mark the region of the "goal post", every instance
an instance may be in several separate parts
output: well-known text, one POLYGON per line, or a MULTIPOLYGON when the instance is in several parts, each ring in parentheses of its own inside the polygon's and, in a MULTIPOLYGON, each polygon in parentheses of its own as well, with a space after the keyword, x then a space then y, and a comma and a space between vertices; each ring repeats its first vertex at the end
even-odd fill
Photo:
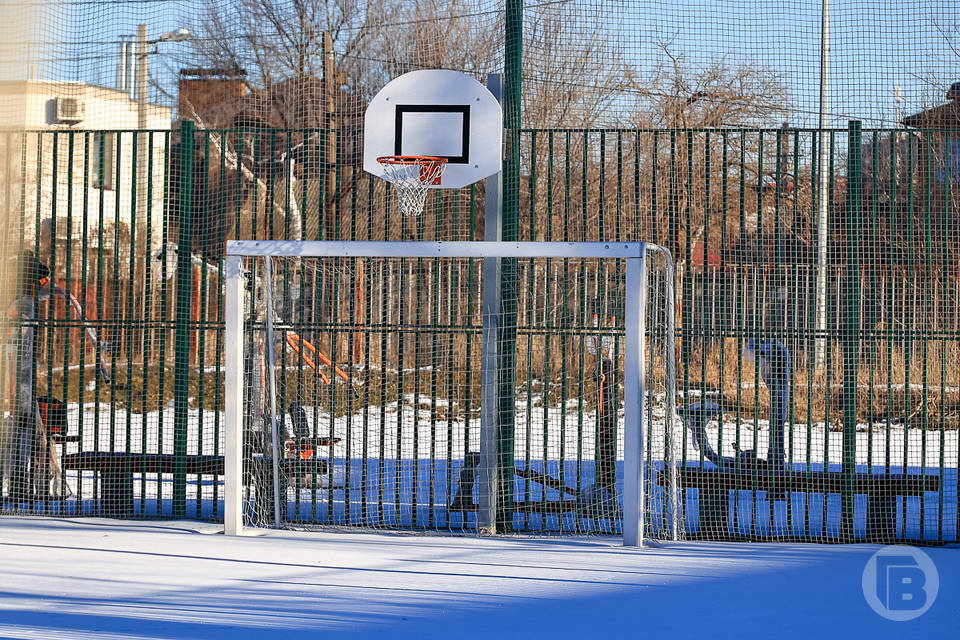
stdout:
POLYGON ((682 510, 673 455, 675 395, 673 263, 667 249, 643 242, 463 242, 228 241, 225 263, 225 422, 224 533, 239 536, 246 524, 279 527, 294 523, 426 528, 439 521, 449 528, 489 533, 498 501, 520 512, 520 520, 548 530, 622 532, 624 546, 641 546, 646 534, 677 539, 682 533, 682 510), (515 487, 499 487, 500 442, 490 439, 515 425, 496 425, 498 368, 497 309, 472 290, 489 286, 475 265, 497 257, 522 259, 528 283, 523 292, 525 317, 529 317, 526 359, 531 370, 543 357, 532 345, 545 343, 546 373, 528 378, 525 432, 516 451, 515 487), (596 385, 553 383, 549 349, 563 349, 563 369, 595 360, 596 385), (381 361, 361 363, 336 351, 343 335, 366 335, 368 356, 372 332, 380 342, 381 361), (575 326, 594 298, 593 323, 576 336, 571 329, 552 331, 552 318, 562 315, 562 327, 575 326), (657 419, 647 400, 653 396, 646 379, 657 370, 657 419), (415 367, 407 367, 410 355, 386 355, 411 343, 415 367), (650 419, 657 423, 657 443, 644 434, 650 419), (569 405, 579 407, 577 418, 563 417, 569 405), (420 346, 429 331, 433 351, 420 346), (431 415, 421 416, 425 396, 431 415), (656 343, 656 364, 647 358, 656 343), (422 367, 425 351, 433 358, 422 367))
POLYGON ((225 397, 224 490, 224 534, 229 535, 240 535, 243 529, 242 498, 242 471, 243 449, 242 445, 243 403, 243 332, 245 277, 243 271, 243 257, 227 255, 224 266, 225 286, 224 315, 226 320, 225 335, 225 397))

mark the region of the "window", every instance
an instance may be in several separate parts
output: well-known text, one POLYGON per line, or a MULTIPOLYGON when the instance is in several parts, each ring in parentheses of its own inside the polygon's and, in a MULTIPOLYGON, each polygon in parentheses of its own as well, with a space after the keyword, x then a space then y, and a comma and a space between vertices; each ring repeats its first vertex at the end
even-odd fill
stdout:
POLYGON ((94 188, 110 190, 115 189, 115 172, 114 158, 117 152, 116 145, 116 133, 99 131, 94 133, 90 149, 91 158, 90 167, 90 185, 94 188))
POLYGON ((960 139, 953 137, 957 134, 950 133, 949 143, 945 142, 942 134, 936 137, 940 138, 935 142, 936 148, 934 161, 936 173, 936 181, 941 184, 949 182, 951 184, 960 184, 960 139))

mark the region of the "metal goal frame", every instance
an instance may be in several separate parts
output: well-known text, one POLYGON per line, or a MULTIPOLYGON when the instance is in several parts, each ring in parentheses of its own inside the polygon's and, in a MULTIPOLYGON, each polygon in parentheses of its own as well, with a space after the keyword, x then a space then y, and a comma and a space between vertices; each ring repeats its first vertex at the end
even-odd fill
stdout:
MULTIPOLYGON (((499 306, 499 278, 494 278, 493 287, 487 281, 490 274, 498 274, 500 258, 592 258, 625 260, 624 439, 623 546, 642 546, 644 535, 644 479, 646 335, 648 255, 659 252, 667 259, 666 291, 668 310, 666 314, 667 409, 668 421, 675 413, 674 268, 670 252, 661 246, 643 242, 415 242, 240 240, 227 242, 225 262, 225 430, 224 459, 224 534, 241 535, 243 531, 243 343, 245 280, 244 259, 258 257, 455 258, 484 258, 483 300, 484 322, 482 333, 482 384, 488 391, 482 392, 481 409, 478 527, 479 533, 495 533, 497 465, 496 443, 497 415, 496 379, 497 317, 499 306)), ((676 507, 676 485, 666 488, 676 507)))

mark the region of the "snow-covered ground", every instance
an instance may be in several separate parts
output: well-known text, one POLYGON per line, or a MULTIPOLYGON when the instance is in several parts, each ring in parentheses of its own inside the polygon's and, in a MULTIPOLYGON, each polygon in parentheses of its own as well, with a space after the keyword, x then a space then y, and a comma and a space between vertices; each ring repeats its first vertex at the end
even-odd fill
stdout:
MULTIPOLYGON (((330 476, 300 478, 302 490, 288 489, 288 516, 322 523, 359 523, 364 507, 378 515, 366 523, 381 526, 412 526, 415 515, 442 529, 466 527, 460 514, 448 521, 446 509, 458 491, 466 452, 479 450, 479 418, 466 419, 451 403, 432 401, 428 396, 409 395, 400 402, 362 408, 349 416, 334 417, 306 406, 311 431, 341 438, 340 444, 320 451, 320 457, 333 459, 330 476), (380 512, 382 501, 389 510, 400 508, 399 522, 380 512), (452 416, 448 422, 442 414, 449 409, 452 416)), ((900 425, 873 428, 865 423, 856 434, 858 471, 866 473, 868 457, 873 463, 873 472, 881 473, 886 462, 895 475, 907 464, 909 474, 924 472, 942 477, 943 491, 900 501, 910 538, 941 536, 948 541, 956 538, 958 430, 904 428, 900 425)), ((544 407, 539 396, 517 401, 515 449, 516 464, 558 477, 562 473, 572 495, 593 481, 597 415, 573 399, 561 406, 544 407)), ((81 434, 81 442, 67 444, 67 452, 94 450, 173 453, 174 407, 145 414, 129 413, 106 404, 72 405, 68 407, 69 432, 81 434)), ((826 461, 832 471, 839 471, 843 448, 843 433, 820 424, 796 424, 787 434, 787 456, 796 471, 822 469, 826 461)), ((726 456, 735 456, 738 439, 741 450, 755 448, 765 455, 769 430, 765 420, 734 422, 728 418, 721 426, 715 419, 707 427, 707 439, 726 456)), ((135 512, 148 517, 172 517, 173 496, 172 476, 139 475, 134 483, 135 512)), ((188 412, 188 454, 222 454, 224 419, 221 412, 192 409, 188 412)), ((64 477, 78 498, 37 508, 70 515, 96 512, 97 478, 94 472, 70 471, 64 477)), ((216 478, 209 476, 187 482, 188 515, 215 520, 223 494, 216 478)), ((665 409, 660 396, 647 424, 649 460, 655 469, 663 466, 666 430, 665 409)), ((672 439, 678 448, 685 443, 687 464, 697 466, 700 458, 690 433, 677 418, 672 439)), ((541 500, 544 494, 537 482, 517 483, 514 500, 541 500)), ((652 520, 657 522, 661 488, 650 486, 652 520)), ((794 510, 802 514, 808 508, 821 512, 797 494, 794 510)), ((839 518, 839 501, 828 502, 826 520, 839 518)), ((865 526, 866 506, 861 499, 856 516, 859 530, 865 526)), ((539 525, 523 524, 527 528, 554 530, 562 526, 559 520, 539 525)), ((698 531, 695 509, 688 510, 687 530, 698 531)), ((622 461, 623 428, 621 423, 618 459, 622 461)), ((783 510, 777 526, 786 527, 787 512, 783 510)), ((755 496, 749 493, 739 498, 749 504, 755 496)), ((551 492, 547 499, 560 499, 559 492, 551 492)), ((818 517, 812 532, 822 527, 818 517)))
MULTIPOLYGON (((341 439, 334 452, 334 457, 346 456, 349 445, 350 457, 379 458, 383 439, 383 456, 407 459, 413 457, 416 442, 417 457, 447 459, 449 444, 451 459, 462 459, 466 451, 479 451, 480 416, 463 419, 462 412, 450 420, 443 418, 448 402, 411 394, 399 403, 359 408, 351 415, 332 418, 321 410, 305 407, 310 428, 322 436, 331 434, 341 439)), ((87 450, 173 453, 174 411, 172 404, 162 411, 139 414, 101 404, 68 405, 69 432, 81 434, 81 443, 68 445, 67 451, 87 450)), ((536 397, 528 404, 524 398, 516 403, 515 457, 539 459, 593 460, 597 414, 572 399, 563 407, 543 407, 536 397)), ((890 464, 901 465, 905 456, 909 466, 939 467, 943 449, 943 467, 956 468, 960 462, 957 429, 945 430, 942 434, 938 428, 905 430, 902 425, 883 426, 858 424, 856 459, 858 464, 867 464, 869 452, 875 465, 885 464, 889 440, 890 464)), ((813 424, 797 423, 785 433, 788 459, 796 463, 841 463, 843 431, 829 430, 823 421, 813 424)), ((188 452, 192 454, 222 454, 224 417, 220 411, 191 409, 188 416, 188 452)), ((739 441, 741 449, 753 449, 756 431, 757 449, 765 454, 769 432, 767 420, 742 419, 739 423, 729 419, 723 423, 722 455, 735 456, 735 443, 739 441)), ((666 426, 664 406, 655 406, 645 427, 652 459, 663 460, 666 426)), ((693 461, 700 458, 688 431, 685 438, 683 424, 679 418, 674 420, 674 441, 678 447, 686 440, 687 459, 693 461)), ((708 438, 716 450, 721 429, 715 419, 707 427, 708 438)), ((623 437, 623 415, 618 430, 618 457, 622 459, 623 437)), ((292 424, 285 414, 284 424, 292 424)))
POLYGON ((399 638, 456 640, 474 638, 831 638, 954 638, 960 619, 960 548, 925 548, 940 573, 939 595, 927 613, 909 622, 888 622, 869 608, 862 593, 862 573, 867 560, 879 547, 871 545, 764 544, 681 542, 640 549, 624 549, 614 540, 456 537, 324 532, 272 532, 260 537, 224 538, 216 525, 164 522, 142 523, 88 519, 0 518, 0 638, 114 640, 189 638, 399 638))

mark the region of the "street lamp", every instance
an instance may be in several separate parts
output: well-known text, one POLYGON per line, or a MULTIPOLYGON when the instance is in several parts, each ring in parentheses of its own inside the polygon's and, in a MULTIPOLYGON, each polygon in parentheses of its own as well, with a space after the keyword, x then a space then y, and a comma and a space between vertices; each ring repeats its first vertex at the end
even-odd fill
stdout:
POLYGON ((147 110, 148 46, 157 44, 164 41, 181 42, 189 39, 193 36, 187 28, 180 28, 162 34, 158 39, 147 40, 147 25, 141 23, 138 27, 137 39, 138 43, 138 87, 137 91, 138 105, 138 129, 147 129, 147 110))
MULTIPOLYGON (((148 68, 148 46, 157 44, 164 41, 181 42, 192 37, 190 32, 186 28, 181 28, 162 34, 158 39, 148 40, 147 35, 147 25, 139 24, 137 34, 137 52, 138 56, 137 75, 137 110, 138 120, 137 127, 142 133, 147 127, 147 90, 148 68)), ((149 137, 148 133, 136 148, 136 170, 137 186, 136 203, 138 215, 143 215, 147 208, 146 195, 147 191, 146 184, 148 174, 147 163, 153 161, 147 157, 149 137)))
POLYGON ((179 28, 177 29, 163 34, 156 40, 150 41, 150 44, 154 44, 158 42, 165 41, 180 42, 191 38, 192 36, 191 32, 185 28, 179 28))

